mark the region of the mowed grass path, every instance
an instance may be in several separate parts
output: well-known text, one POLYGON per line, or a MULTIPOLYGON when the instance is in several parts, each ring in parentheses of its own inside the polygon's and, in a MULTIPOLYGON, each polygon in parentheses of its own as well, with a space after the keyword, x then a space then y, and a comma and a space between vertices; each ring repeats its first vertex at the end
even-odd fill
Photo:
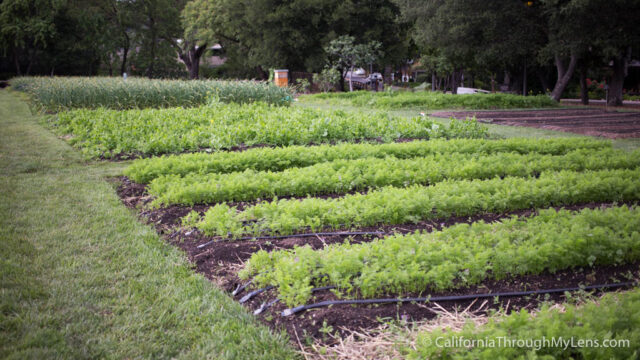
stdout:
POLYGON ((77 358, 285 359, 297 357, 283 334, 275 334, 256 322, 248 312, 203 277, 194 272, 183 253, 164 242, 151 227, 139 223, 133 213, 121 204, 107 178, 121 173, 126 163, 86 163, 79 154, 40 125, 40 117, 32 116, 27 106, 14 94, 2 89, 0 98, 0 358, 18 359, 77 358))

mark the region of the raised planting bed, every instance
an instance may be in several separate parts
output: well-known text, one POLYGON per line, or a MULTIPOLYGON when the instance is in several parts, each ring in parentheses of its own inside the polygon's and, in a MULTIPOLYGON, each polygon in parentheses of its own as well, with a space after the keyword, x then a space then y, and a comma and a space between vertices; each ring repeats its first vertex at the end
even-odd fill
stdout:
POLYGON ((436 112, 431 116, 448 118, 463 119, 475 117, 478 121, 495 124, 513 126, 523 126, 574 133, 592 136, 599 136, 613 139, 626 138, 635 138, 640 137, 640 112, 628 112, 608 111, 601 109, 560 109, 554 110, 506 111, 478 111, 456 112, 436 112))
POLYGON ((473 309, 532 309, 544 301, 563 301, 563 290, 595 285, 594 292, 631 288, 638 275, 636 209, 640 196, 637 154, 613 150, 609 141, 578 139, 441 140, 383 144, 351 144, 252 149, 247 151, 181 155, 138 160, 125 172, 139 183, 122 176, 118 192, 127 206, 137 209, 142 219, 154 225, 168 241, 185 250, 197 269, 276 329, 286 329, 292 337, 326 338, 328 326, 336 330, 379 327, 381 318, 415 320, 427 319, 434 316, 428 301, 403 302, 408 298, 463 296, 437 302, 449 310, 473 304, 473 309), (322 306, 308 310, 299 306, 338 301, 357 301, 387 299, 393 303, 322 306), (340 176, 351 186, 333 188, 340 176), (378 261, 367 250, 380 247, 378 261), (501 262, 508 265, 499 270, 487 265, 501 262), (493 297, 503 292, 516 292, 518 296, 493 297), (596 209, 594 217, 580 212, 584 209, 596 209), (461 235, 449 242, 442 240, 454 233, 461 235), (470 232, 485 240, 476 244, 470 232), (496 239, 505 251, 494 251, 496 239), (196 189, 207 196, 191 197, 196 189), (519 293, 534 290, 546 293, 519 293))

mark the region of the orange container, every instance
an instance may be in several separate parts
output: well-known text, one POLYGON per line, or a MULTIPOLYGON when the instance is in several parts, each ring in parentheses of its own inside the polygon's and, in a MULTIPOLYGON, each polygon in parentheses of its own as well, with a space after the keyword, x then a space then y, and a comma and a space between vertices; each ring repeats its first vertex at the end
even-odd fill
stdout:
POLYGON ((286 69, 282 69, 280 70, 274 70, 274 81, 277 86, 282 87, 287 87, 288 85, 288 70, 286 69))

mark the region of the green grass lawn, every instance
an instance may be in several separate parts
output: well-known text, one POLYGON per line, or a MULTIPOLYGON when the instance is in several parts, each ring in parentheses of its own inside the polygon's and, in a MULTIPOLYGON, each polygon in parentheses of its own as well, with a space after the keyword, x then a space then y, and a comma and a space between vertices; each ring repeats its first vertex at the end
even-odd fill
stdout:
POLYGON ((41 117, 31 115, 27 106, 15 93, 0 90, 0 285, 0 358, 16 359, 83 358, 283 359, 296 357, 285 335, 272 332, 256 322, 248 312, 202 276, 195 273, 184 254, 161 239, 152 227, 141 224, 132 212, 121 204, 108 177, 120 174, 127 163, 88 163, 75 151, 40 125, 41 117))

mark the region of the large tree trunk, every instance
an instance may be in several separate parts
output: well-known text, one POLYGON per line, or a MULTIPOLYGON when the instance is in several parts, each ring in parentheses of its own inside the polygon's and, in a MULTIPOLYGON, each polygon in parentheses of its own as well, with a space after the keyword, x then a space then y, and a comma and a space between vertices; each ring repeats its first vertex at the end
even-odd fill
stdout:
POLYGON ((206 49, 206 44, 198 47, 197 45, 192 45, 185 43, 187 50, 183 52, 179 47, 177 49, 179 58, 184 62, 187 68, 189 75, 190 79, 199 79, 199 71, 200 59, 206 49))
POLYGON ((609 86, 607 103, 611 106, 622 106, 623 102, 623 92, 624 80, 627 74, 628 61, 626 56, 621 56, 613 59, 613 72, 609 86))
POLYGON ((190 68, 188 68, 189 76, 190 79, 194 80, 199 79, 199 58, 192 63, 192 64, 190 68))
POLYGON ((584 106, 589 104, 589 99, 588 88, 586 78, 587 80, 587 69, 586 65, 582 65, 580 69, 579 75, 580 77, 580 94, 581 102, 584 106))
POLYGON ((557 70, 558 77, 556 83, 552 92, 550 96, 554 101, 560 101, 561 97, 573 74, 579 57, 575 54, 571 54, 569 65, 565 68, 563 61, 557 53, 555 57, 555 62, 557 70))

